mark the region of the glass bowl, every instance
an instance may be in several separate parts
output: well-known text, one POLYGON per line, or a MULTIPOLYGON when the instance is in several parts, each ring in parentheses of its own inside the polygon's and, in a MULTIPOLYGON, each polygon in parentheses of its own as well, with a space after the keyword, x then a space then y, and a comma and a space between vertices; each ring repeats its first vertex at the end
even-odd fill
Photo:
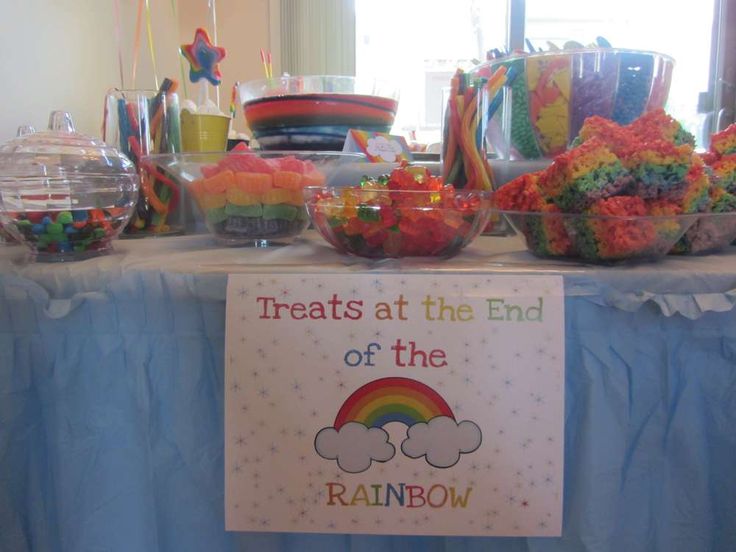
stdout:
POLYGON ((239 93, 246 121, 262 149, 271 150, 312 150, 341 151, 349 128, 379 132, 390 132, 398 106, 398 87, 375 79, 346 76, 283 76, 274 78, 246 82, 239 85, 239 93))
POLYGON ((736 212, 722 212, 720 213, 709 213, 699 214, 696 221, 684 234, 673 247, 671 254, 704 254, 716 252, 724 249, 736 239, 736 212))
POLYGON ((302 189, 309 185, 335 185, 352 184, 360 179, 361 170, 367 166, 367 159, 363 154, 271 151, 267 152, 235 151, 228 152, 186 153, 148 156, 143 158, 143 163, 155 166, 157 170, 173 180, 191 196, 198 207, 202 223, 222 246, 266 246, 288 243, 308 226, 309 220, 304 204, 302 189))
POLYGON ((0 245, 16 245, 18 242, 5 230, 4 230, 2 225, 0 222, 0 245))
POLYGON ((308 211, 314 226, 325 240, 341 252, 368 258, 382 258, 416 256, 449 257, 456 254, 480 234, 490 220, 490 196, 489 192, 460 190, 424 191, 408 190, 396 191, 353 188, 307 187, 304 191, 308 211))
POLYGON ((110 252, 112 240, 117 237, 129 220, 138 197, 139 179, 133 164, 115 149, 98 140, 76 132, 71 117, 68 113, 58 111, 51 114, 48 130, 20 136, 0 146, 0 223, 7 232, 30 249, 35 259, 41 261, 71 261, 84 259, 110 252))
POLYGON ((536 256, 580 259, 595 263, 604 263, 637 260, 655 260, 668 254, 674 245, 698 219, 699 215, 643 216, 623 216, 572 214, 553 212, 500 211, 517 231, 524 236, 528 250, 536 256))
POLYGON ((619 49, 577 49, 512 56, 488 62, 474 69, 472 73, 482 76, 491 72, 501 65, 506 66, 510 78, 496 102, 490 97, 485 107, 487 120, 486 137, 493 153, 502 158, 517 159, 551 158, 565 150, 578 134, 585 119, 596 114, 622 125, 629 124, 644 113, 664 106, 668 96, 675 62, 671 57, 654 52, 619 49))

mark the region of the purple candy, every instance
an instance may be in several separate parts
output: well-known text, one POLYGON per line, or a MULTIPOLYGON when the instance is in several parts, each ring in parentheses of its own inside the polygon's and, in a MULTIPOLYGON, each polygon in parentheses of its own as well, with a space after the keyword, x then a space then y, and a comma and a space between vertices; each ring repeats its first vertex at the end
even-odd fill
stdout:
POLYGON ((600 50, 580 54, 573 57, 572 84, 572 94, 570 112, 570 131, 569 140, 575 139, 583 123, 586 118, 595 115, 608 118, 612 115, 618 76, 618 60, 615 52, 600 50))

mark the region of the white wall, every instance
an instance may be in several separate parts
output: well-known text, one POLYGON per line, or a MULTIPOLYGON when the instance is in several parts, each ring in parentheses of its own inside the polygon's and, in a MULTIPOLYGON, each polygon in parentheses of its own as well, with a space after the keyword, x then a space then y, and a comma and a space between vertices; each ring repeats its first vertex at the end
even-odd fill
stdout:
MULTIPOLYGON (((13 137, 19 125, 30 124, 39 129, 46 128, 50 110, 63 109, 72 112, 79 131, 100 136, 104 93, 111 87, 120 87, 115 34, 114 0, 0 0, 0 76, 0 142, 13 137)), ((228 56, 221 66, 224 76, 221 98, 223 111, 228 109, 232 81, 262 78, 259 49, 271 47, 269 5, 275 0, 220 0, 217 4, 219 44, 228 50, 228 56)), ((174 17, 170 0, 149 0, 159 78, 170 76, 180 80, 179 45, 192 40, 195 27, 209 27, 207 0, 178 0, 179 21, 174 17)), ((121 11, 122 43, 126 87, 131 87, 130 77, 137 0, 119 0, 121 11)), ((155 88, 145 28, 144 17, 136 86, 140 88, 155 88)), ((244 128, 242 113, 238 112, 236 128, 244 128)), ((189 92, 196 100, 195 86, 189 83, 189 92)))
MULTIPOLYGON (((260 49, 272 50, 274 74, 279 74, 280 66, 273 26, 269 24, 270 18, 278 8, 278 0, 217 0, 216 7, 219 46, 226 47, 227 55, 220 65, 223 78, 220 88, 220 107, 226 114, 229 107, 232 86, 235 81, 244 81, 264 78, 264 72, 260 57, 260 49)), ((180 0, 181 12, 180 16, 182 43, 190 43, 198 26, 208 30, 213 41, 207 0, 180 0)), ((245 123, 242 110, 238 109, 234 126, 239 131, 245 131, 245 123)), ((197 101, 197 89, 200 83, 194 84, 188 83, 188 89, 191 99, 197 101)))

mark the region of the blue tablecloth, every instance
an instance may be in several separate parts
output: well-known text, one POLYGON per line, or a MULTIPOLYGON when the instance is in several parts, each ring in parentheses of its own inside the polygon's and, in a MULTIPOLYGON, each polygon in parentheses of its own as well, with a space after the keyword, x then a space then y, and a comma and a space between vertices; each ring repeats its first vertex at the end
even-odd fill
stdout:
POLYGON ((723 552, 736 550, 736 257, 734 250, 717 256, 669 259, 661 263, 621 267, 595 267, 533 260, 515 239, 482 238, 458 257, 445 262, 405 261, 367 262, 338 255, 310 234, 293 246, 269 251, 211 249, 205 236, 118 242, 114 256, 65 265, 25 265, 18 262, 19 248, 0 249, 0 551, 109 551, 113 552, 243 550, 343 551, 612 551, 723 552), (235 271, 295 271, 352 272, 356 271, 551 272, 564 274, 566 294, 566 379, 564 521, 562 538, 512 539, 225 533, 223 474, 223 349, 227 273, 235 271))

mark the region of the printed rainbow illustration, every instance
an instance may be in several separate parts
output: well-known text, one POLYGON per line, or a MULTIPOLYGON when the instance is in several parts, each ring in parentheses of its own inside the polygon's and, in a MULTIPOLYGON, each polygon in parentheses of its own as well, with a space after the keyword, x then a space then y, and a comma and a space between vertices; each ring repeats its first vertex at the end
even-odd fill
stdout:
POLYGON ((413 379, 401 377, 386 377, 369 382, 353 392, 340 407, 332 427, 322 428, 315 437, 315 450, 323 459, 336 460, 339 468, 350 473, 358 473, 368 469, 373 461, 386 462, 395 456, 395 447, 389 441, 389 435, 382 427, 389 423, 398 422, 407 426, 406 436, 401 445, 402 453, 411 458, 424 457, 430 465, 440 468, 448 468, 456 464, 462 455, 473 452, 481 446, 482 434, 477 424, 468 420, 457 422, 451 409, 443 397, 428 385, 413 379))
POLYGON ((368 427, 380 427, 391 422, 400 422, 410 426, 418 422, 428 422, 436 416, 445 416, 454 419, 454 415, 444 399, 435 391, 427 385, 412 379, 401 377, 389 377, 369 382, 352 393, 343 404, 336 417, 334 426, 337 431, 347 422, 358 422, 368 427))

